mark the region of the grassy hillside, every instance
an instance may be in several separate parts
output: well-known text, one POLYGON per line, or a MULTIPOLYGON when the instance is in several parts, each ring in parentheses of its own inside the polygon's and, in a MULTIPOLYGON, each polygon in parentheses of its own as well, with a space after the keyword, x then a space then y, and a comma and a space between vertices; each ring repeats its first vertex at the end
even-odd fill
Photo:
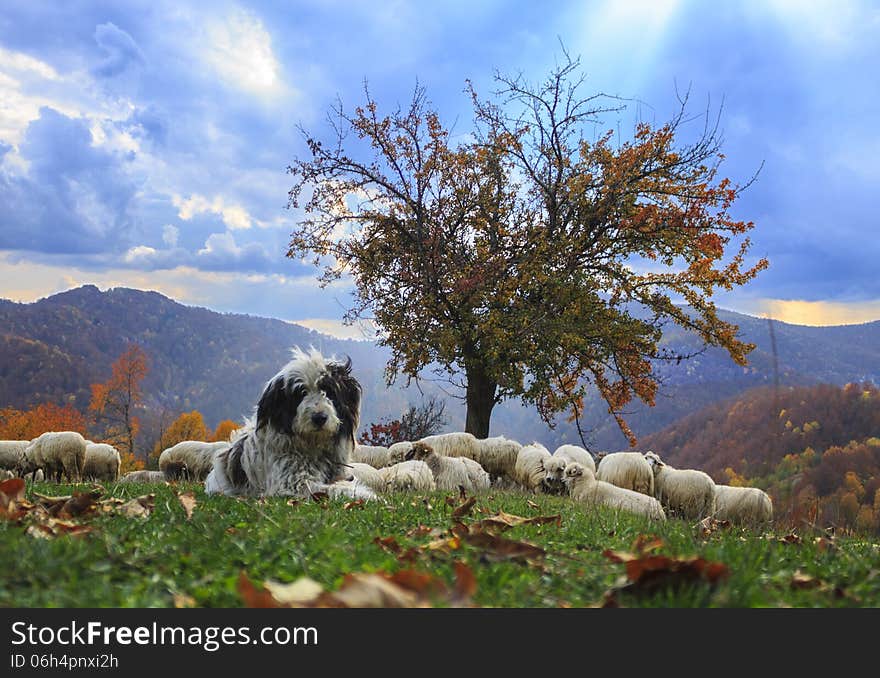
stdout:
MULTIPOLYGON (((541 607, 611 605, 634 607, 877 607, 880 603, 879 545, 867 541, 780 529, 759 531, 727 527, 705 533, 700 527, 673 519, 662 525, 605 510, 589 511, 565 498, 498 492, 479 497, 470 511, 456 519, 452 516, 462 499, 442 493, 392 496, 387 502, 347 505, 345 501, 268 499, 256 501, 204 495, 200 485, 110 485, 97 500, 104 503, 70 519, 56 512, 55 523, 32 512, 16 521, 0 518, 0 605, 25 607, 232 606, 274 602, 263 589, 265 582, 289 583, 308 576, 324 590, 350 601, 363 600, 375 578, 345 579, 351 573, 384 573, 403 587, 410 603, 441 606, 541 607), (519 525, 503 532, 480 523, 501 511, 526 518, 545 517, 545 522, 519 525), (143 516, 128 515, 111 497, 126 500, 147 493, 155 494, 143 516), (178 496, 192 491, 196 503, 189 520, 178 496), (627 552, 637 558, 629 564, 618 562, 627 552)), ((39 484, 28 488, 28 500, 39 501, 35 491, 59 496, 71 487, 39 484)))

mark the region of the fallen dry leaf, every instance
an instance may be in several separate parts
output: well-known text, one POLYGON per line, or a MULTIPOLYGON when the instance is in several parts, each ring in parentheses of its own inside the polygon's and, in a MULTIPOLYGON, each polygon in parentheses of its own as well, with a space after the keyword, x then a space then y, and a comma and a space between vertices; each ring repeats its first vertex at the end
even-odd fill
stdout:
POLYGON ((178 495, 178 499, 181 505, 184 509, 186 513, 186 519, 189 520, 192 518, 193 511, 197 504, 197 501, 193 492, 186 492, 178 495))
POLYGON ((539 510, 539 508, 540 508, 538 504, 530 500, 527 500, 527 505, 531 508, 535 510, 539 510))
POLYGON ((21 501, 25 499, 26 483, 24 479, 20 478, 11 478, 0 483, 0 506, 5 508, 11 503, 21 501))
POLYGON ((153 511, 155 499, 155 494, 151 493, 131 500, 122 505, 117 509, 119 513, 127 517, 148 517, 153 511))
POLYGON ((483 519, 477 523, 473 523, 472 527, 480 530, 489 531, 505 531, 515 526, 533 524, 539 525, 553 523, 561 527, 561 514, 549 516, 542 516, 527 518, 522 517, 500 511, 498 514, 483 519))
POLYGON ((624 563, 628 580, 633 586, 646 588, 661 585, 680 583, 699 579, 710 583, 714 583, 729 576, 729 570, 723 563, 713 562, 697 557, 680 558, 658 555, 637 555, 625 552, 606 550, 602 554, 613 562, 624 563))
POLYGON ((343 505, 343 509, 345 510, 360 509, 364 509, 365 500, 361 498, 356 500, 347 502, 343 505))
POLYGON ((302 577, 288 584, 267 580, 264 584, 266 589, 280 606, 302 606, 314 602, 324 591, 323 587, 315 581, 307 577, 302 577))
POLYGON ((394 554, 400 553, 401 549, 400 545, 392 535, 388 537, 377 537, 372 540, 372 542, 384 550, 394 554))
POLYGON ((722 520, 720 521, 711 517, 705 517, 699 524, 700 533, 701 537, 707 537, 713 533, 721 529, 728 529, 731 525, 730 521, 726 520, 722 520))
POLYGON ((251 608, 277 608, 279 605, 270 592, 263 587, 259 587, 252 583, 243 570, 240 574, 238 582, 238 591, 246 607, 251 608))
POLYGON ((799 570, 797 570, 793 575, 790 584, 792 589, 811 589, 823 586, 823 582, 819 579, 806 574, 799 570))
POLYGON ((476 503, 476 496, 472 496, 467 499, 452 511, 452 519, 457 520, 465 516, 469 513, 476 503))
POLYGON ((477 582, 472 570, 464 563, 460 561, 455 561, 454 566, 456 578, 455 585, 452 596, 452 601, 458 604, 462 605, 469 603, 477 588, 477 582))
POLYGON ((406 533, 406 536, 411 537, 423 536, 428 535, 439 536, 443 534, 443 531, 436 528, 432 528, 423 524, 421 524, 406 533))
POLYGON ((782 543, 792 545, 801 545, 803 541, 801 537, 793 533, 791 533, 777 540, 782 543))
POLYGON ((513 560, 529 562, 542 558, 546 555, 546 551, 541 547, 525 542, 512 540, 489 533, 478 531, 472 531, 462 537, 465 542, 474 547, 483 550, 485 555, 491 560, 513 560))
POLYGON ((193 608, 197 607, 197 603, 194 598, 186 594, 178 593, 173 595, 174 608, 193 608))

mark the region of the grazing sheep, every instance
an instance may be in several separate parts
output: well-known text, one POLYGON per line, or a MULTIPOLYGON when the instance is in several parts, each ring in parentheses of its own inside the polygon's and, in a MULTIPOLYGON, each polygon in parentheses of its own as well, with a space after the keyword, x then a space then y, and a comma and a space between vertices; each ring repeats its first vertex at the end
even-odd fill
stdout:
POLYGON ((357 444, 348 459, 348 463, 362 463, 370 465, 375 469, 383 468, 390 465, 389 452, 389 448, 382 446, 374 446, 357 444))
POLYGON ((542 445, 536 442, 522 448, 518 453, 514 471, 514 479, 524 489, 536 492, 540 489, 546 490, 551 488, 546 487, 546 472, 544 464, 552 459, 548 450, 542 445))
POLYGON ((665 520, 666 516, 659 501, 655 498, 602 481, 597 480, 592 470, 576 462, 571 462, 566 467, 565 471, 564 482, 569 494, 575 501, 592 505, 601 505, 623 510, 648 517, 654 520, 665 520))
POLYGON ((182 462, 185 466, 191 480, 200 482, 204 480, 213 468, 214 454, 230 447, 230 443, 225 441, 211 443, 199 441, 182 441, 164 450, 159 457, 159 469, 168 477, 166 470, 169 464, 182 462))
POLYGON ((449 457, 463 457, 479 461, 480 451, 480 442, 476 437, 469 433, 463 432, 450 432, 452 433, 439 434, 425 437, 419 441, 429 446, 439 455, 449 457))
POLYGON ((716 489, 714 481, 704 472, 692 469, 676 469, 665 464, 658 455, 648 451, 644 456, 653 469, 655 482, 654 486, 655 496, 670 514, 687 519, 698 520, 714 514, 716 489))
POLYGON ((650 496, 654 496, 655 482, 654 474, 651 466, 640 452, 617 452, 608 454, 602 457, 595 472, 596 478, 604 482, 608 482, 619 487, 635 491, 650 496))
POLYGON ((473 467, 466 464, 463 458, 451 457, 439 455, 428 445, 420 441, 413 444, 413 448, 407 454, 407 460, 420 460, 427 464, 433 475, 438 490, 457 490, 461 485, 467 492, 475 493, 489 488, 488 474, 483 471, 484 477, 477 475, 473 467))
POLYGON ((567 464, 573 462, 580 463, 580 464, 596 473, 596 467, 595 462, 591 454, 585 448, 578 446, 569 444, 565 444, 557 448, 553 454, 554 457, 564 460, 567 464))
POLYGON ((437 489, 435 480, 430 468, 424 461, 414 460, 404 461, 379 470, 385 484, 385 492, 428 492, 437 489))
POLYGON ((163 472, 150 470, 138 470, 129 472, 122 477, 119 482, 124 483, 165 483, 165 477, 163 472))
POLYGON ((750 487, 737 487, 715 484, 716 509, 713 517, 719 520, 727 520, 734 524, 755 525, 772 522, 773 512, 772 502, 768 494, 758 488, 750 487))
POLYGON ((86 442, 82 435, 77 432, 65 431, 61 432, 45 432, 30 442, 26 448, 22 468, 26 474, 42 468, 47 478, 51 478, 54 473, 56 483, 60 482, 63 474, 69 481, 77 482, 81 480, 85 458, 86 442))
POLYGON ((479 440, 479 455, 475 458, 490 475, 493 481, 513 481, 515 476, 516 459, 523 445, 513 440, 509 440, 501 436, 479 440))
POLYGON ((87 443, 83 469, 83 478, 93 480, 115 481, 118 479, 121 461, 118 451, 111 445, 104 443, 87 443))
POLYGON ((357 462, 352 462, 347 465, 347 469, 353 477, 377 493, 384 491, 385 485, 385 480, 380 471, 368 464, 357 462))
POLYGON ((26 449, 30 441, 28 440, 0 440, 0 469, 10 470, 14 471, 21 468, 22 463, 26 449))

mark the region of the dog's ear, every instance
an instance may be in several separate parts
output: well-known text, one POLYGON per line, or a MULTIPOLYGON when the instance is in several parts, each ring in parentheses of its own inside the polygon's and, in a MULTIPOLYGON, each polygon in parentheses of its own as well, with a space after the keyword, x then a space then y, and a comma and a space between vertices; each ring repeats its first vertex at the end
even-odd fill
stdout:
POLYGON ((293 423, 296 411, 302 399, 301 389, 286 385, 283 376, 278 376, 267 384, 258 404, 256 429, 258 430, 268 424, 280 432, 288 434, 293 434, 293 423))
POLYGON ((332 388, 336 395, 334 405, 337 409, 337 414, 342 422, 340 430, 345 436, 353 436, 359 425, 362 388, 359 383, 351 374, 351 359, 347 358, 344 363, 328 363, 329 376, 333 383, 332 388))

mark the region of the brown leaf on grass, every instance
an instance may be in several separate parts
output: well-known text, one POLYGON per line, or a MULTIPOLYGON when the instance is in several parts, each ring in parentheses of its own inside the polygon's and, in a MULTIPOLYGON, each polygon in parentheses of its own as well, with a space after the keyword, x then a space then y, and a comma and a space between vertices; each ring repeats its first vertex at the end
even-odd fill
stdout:
POLYGON ((330 594, 329 599, 321 602, 328 603, 335 602, 343 607, 356 608, 400 608, 429 607, 428 602, 413 591, 407 589, 380 573, 355 573, 346 575, 339 590, 330 594))
POLYGON ((359 499, 347 502, 343 505, 343 510, 362 509, 364 508, 365 501, 362 497, 361 499, 359 499))
POLYGON ((449 531, 453 536, 461 538, 463 536, 469 533, 469 529, 467 525, 466 525, 460 521, 456 521, 450 529, 449 531))
POLYGON ((829 538, 822 536, 824 537, 818 537, 815 539, 815 543, 819 551, 823 553, 827 551, 828 552, 832 553, 838 549, 832 537, 830 540, 829 538))
POLYGON ((175 593, 173 597, 174 608, 193 608, 197 607, 197 603, 195 599, 187 594, 175 593))
POLYGON ((245 607, 252 608, 276 608, 280 606, 270 592, 264 588, 256 585, 250 581, 243 570, 240 574, 238 582, 238 591, 244 603, 245 607))
POLYGON ((432 528, 423 524, 421 524, 416 527, 410 530, 406 534, 406 536, 411 537, 415 537, 433 534, 435 536, 439 536, 444 532, 436 528, 432 528))
POLYGON ((396 539, 392 536, 388 537, 377 537, 372 540, 372 542, 384 550, 394 554, 400 554, 401 548, 396 539))
POLYGON ((645 555, 660 549, 664 546, 663 540, 655 535, 639 534, 634 541, 631 548, 639 555, 645 555))
POLYGON ((317 600, 324 592, 323 587, 317 582, 308 577, 302 577, 291 583, 283 583, 267 580, 264 584, 265 588, 279 605, 283 607, 298 607, 307 605, 317 600))
POLYGON ((436 551, 446 553, 461 549, 461 539, 455 536, 450 538, 443 538, 431 541, 420 548, 424 551, 436 551))
POLYGON ((310 493, 311 500, 318 502, 322 504, 326 504, 329 499, 329 494, 326 492, 321 491, 317 492, 310 493))
POLYGON ((463 562, 456 560, 454 563, 455 574, 456 578, 451 600, 462 605, 468 603, 477 590, 477 582, 472 570, 463 562))
POLYGON ((790 584, 791 588, 796 589, 812 589, 821 587, 823 584, 822 580, 806 574, 799 570, 797 570, 793 575, 790 584))
POLYGON ((122 515, 130 518, 137 517, 148 517, 153 511, 155 500, 155 494, 150 494, 141 496, 133 499, 120 506, 117 510, 122 515))
POLYGON ((452 519, 457 520, 467 515, 475 505, 477 500, 475 496, 466 499, 463 503, 454 509, 452 513, 452 519))
POLYGON ((72 521, 59 520, 49 517, 43 521, 35 523, 29 526, 25 533, 32 536, 40 538, 48 539, 64 535, 73 536, 82 536, 93 531, 92 527, 71 522, 72 521))
POLYGON ((301 504, 301 500, 300 499, 292 498, 287 501, 285 505, 293 507, 300 505, 301 504))
POLYGON ((13 502, 18 502, 25 499, 26 483, 24 479, 20 478, 11 478, 0 483, 0 503, 4 508, 13 502))
POLYGON ((66 518, 81 516, 96 511, 97 507, 96 496, 92 493, 86 493, 74 492, 72 497, 65 502, 60 507, 55 515, 66 518))
POLYGON ((557 527, 561 526, 561 514, 549 516, 542 516, 527 518, 522 517, 500 511, 498 514, 483 519, 471 526, 477 529, 487 531, 505 531, 513 527, 521 525, 534 524, 539 525, 543 524, 556 523, 557 527))
POLYGON ((644 587, 653 587, 659 585, 682 583, 686 581, 701 580, 714 583, 729 576, 729 569, 722 563, 708 561, 699 557, 680 558, 658 555, 637 555, 625 552, 606 550, 602 554, 613 562, 624 563, 628 580, 633 586, 644 587))
POLYGON ((189 520, 192 518, 193 511, 197 504, 197 501, 193 492, 186 492, 178 495, 178 499, 186 514, 186 519, 189 520))
POLYGON ((731 525, 730 521, 726 520, 722 520, 720 521, 710 516, 708 516, 699 523, 700 536, 704 538, 719 530, 729 528, 731 525))
POLYGON ((541 547, 525 542, 512 540, 489 533, 480 531, 472 531, 462 537, 463 541, 476 548, 483 550, 485 555, 491 560, 513 560, 529 562, 543 558, 547 552, 541 547))
POLYGON ((778 539, 779 542, 790 545, 801 545, 803 541, 801 537, 794 533, 791 533, 787 535, 778 539))

